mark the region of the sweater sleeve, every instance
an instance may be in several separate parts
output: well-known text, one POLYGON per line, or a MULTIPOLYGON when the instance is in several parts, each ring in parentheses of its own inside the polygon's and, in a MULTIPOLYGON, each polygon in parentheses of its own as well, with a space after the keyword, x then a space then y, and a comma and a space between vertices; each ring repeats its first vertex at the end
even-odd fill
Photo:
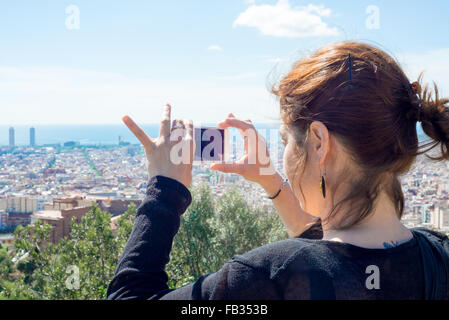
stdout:
POLYGON ((180 222, 180 217, 191 203, 191 195, 188 189, 178 181, 162 176, 157 176, 150 179, 145 198, 137 210, 133 229, 123 252, 120 258, 113 278, 108 286, 107 295, 108 299, 147 299, 155 296, 162 291, 168 290, 167 282, 168 278, 164 268, 168 262, 173 240, 179 228, 180 222))

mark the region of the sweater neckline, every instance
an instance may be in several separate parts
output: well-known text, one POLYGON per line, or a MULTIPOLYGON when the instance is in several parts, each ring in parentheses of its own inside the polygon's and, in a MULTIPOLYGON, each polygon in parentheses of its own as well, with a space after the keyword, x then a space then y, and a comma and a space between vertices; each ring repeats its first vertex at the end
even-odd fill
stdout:
POLYGON ((413 237, 407 241, 400 244, 400 245, 390 248, 368 248, 355 245, 350 243, 333 241, 329 240, 322 240, 300 239, 303 240, 308 240, 312 241, 316 243, 320 243, 325 244, 336 247, 346 248, 350 250, 369 253, 392 253, 415 247, 417 245, 417 241, 414 233, 412 232, 413 237))

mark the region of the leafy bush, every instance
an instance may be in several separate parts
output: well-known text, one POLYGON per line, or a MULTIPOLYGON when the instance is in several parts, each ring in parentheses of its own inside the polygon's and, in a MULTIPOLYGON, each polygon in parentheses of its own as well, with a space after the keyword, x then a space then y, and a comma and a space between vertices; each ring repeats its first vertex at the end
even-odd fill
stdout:
MULTIPOLYGON (((107 287, 112 278, 119 258, 125 246, 132 229, 136 208, 132 203, 127 211, 116 222, 116 231, 111 228, 111 214, 101 211, 95 204, 79 223, 72 219, 70 238, 61 239, 56 245, 48 242, 51 230, 50 225, 37 221, 34 226, 18 227, 15 232, 15 252, 9 252, 0 248, 0 299, 105 299, 107 287), (14 255, 16 262, 11 262, 14 255)), ((169 279, 169 288, 176 288, 192 282, 203 274, 215 272, 235 254, 239 254, 273 241, 284 239, 287 235, 279 218, 273 209, 269 212, 249 206, 238 190, 232 189, 214 201, 210 188, 206 185, 201 185, 192 191, 193 201, 185 214, 181 216, 181 224, 179 232, 175 237, 169 263, 166 269, 169 279)))

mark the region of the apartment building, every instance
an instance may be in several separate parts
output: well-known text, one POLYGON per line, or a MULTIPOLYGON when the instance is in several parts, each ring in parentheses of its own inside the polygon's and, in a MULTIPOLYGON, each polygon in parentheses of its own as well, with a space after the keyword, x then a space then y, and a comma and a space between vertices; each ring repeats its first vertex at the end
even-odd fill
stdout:
POLYGON ((449 200, 445 200, 443 201, 439 201, 435 206, 435 210, 431 218, 431 226, 439 230, 448 231, 449 231, 449 200))

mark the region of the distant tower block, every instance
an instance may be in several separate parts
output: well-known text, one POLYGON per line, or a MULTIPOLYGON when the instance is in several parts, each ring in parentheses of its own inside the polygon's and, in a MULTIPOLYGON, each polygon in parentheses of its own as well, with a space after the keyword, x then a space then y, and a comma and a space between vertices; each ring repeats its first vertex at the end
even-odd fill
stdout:
POLYGON ((31 147, 35 147, 36 146, 35 133, 35 129, 36 128, 32 127, 30 129, 30 145, 31 147))
POLYGON ((9 130, 9 147, 15 147, 15 131, 13 127, 10 127, 9 130))
POLYGON ((123 141, 123 137, 121 136, 118 137, 119 145, 121 145, 123 141))

